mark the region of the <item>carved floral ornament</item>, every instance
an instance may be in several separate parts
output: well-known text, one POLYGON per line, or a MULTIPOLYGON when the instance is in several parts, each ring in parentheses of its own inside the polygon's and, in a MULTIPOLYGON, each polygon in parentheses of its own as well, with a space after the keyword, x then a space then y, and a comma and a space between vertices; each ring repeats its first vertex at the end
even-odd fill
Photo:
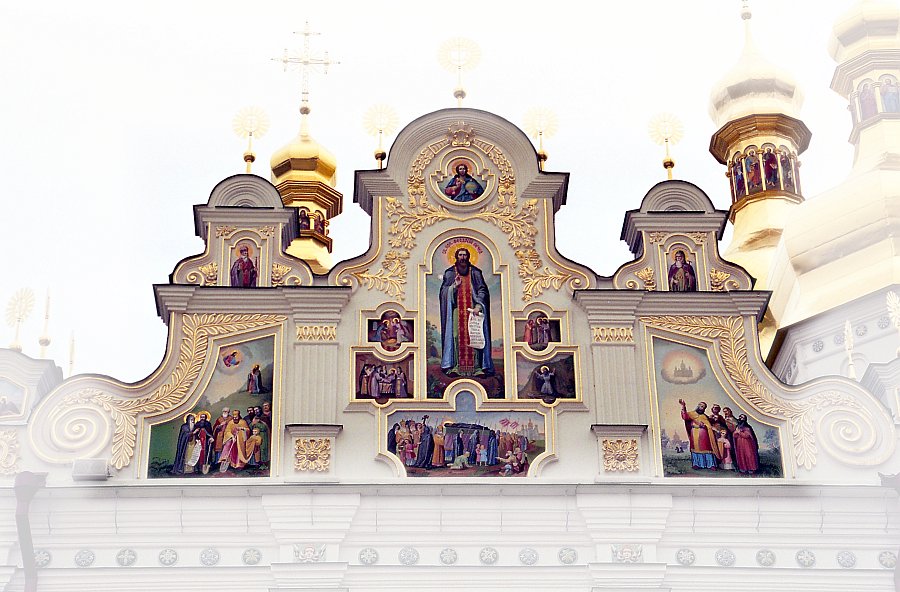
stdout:
POLYGON ((331 439, 327 438, 298 438, 295 442, 294 450, 295 454, 295 470, 301 472, 313 471, 318 472, 323 472, 328 470, 330 466, 331 454, 331 439))
POLYGON ((17 472, 17 465, 19 458, 19 446, 16 430, 4 430, 0 432, 0 475, 11 475, 17 472))
POLYGON ((44 457, 51 462, 64 462, 101 453, 112 443, 110 465, 119 470, 130 464, 135 452, 138 418, 163 415, 177 409, 190 397, 211 349, 211 338, 280 325, 286 320, 286 316, 267 314, 192 314, 182 316, 181 341, 176 347, 178 357, 175 367, 165 382, 146 396, 131 396, 117 392, 111 392, 92 386, 81 388, 54 401, 52 396, 46 400, 51 406, 43 410, 29 426, 32 438, 43 437, 62 458, 44 457))
POLYGON ((745 401, 762 413, 785 421, 793 445, 794 459, 797 466, 810 470, 816 465, 820 442, 833 457, 842 462, 853 465, 873 465, 883 462, 886 452, 879 449, 879 433, 891 434, 886 440, 893 442, 893 427, 887 418, 880 421, 851 395, 833 390, 820 390, 804 397, 787 399, 775 395, 760 381, 751 365, 745 335, 745 329, 742 317, 653 316, 639 319, 647 327, 712 341, 727 378, 745 401))
POLYGON ((518 275, 523 281, 523 300, 529 301, 550 288, 558 291, 566 281, 574 288, 582 287, 587 281, 569 272, 546 265, 535 248, 535 240, 537 233, 538 199, 531 199, 520 202, 516 195, 515 175, 510 161, 497 146, 476 137, 472 128, 462 121, 449 128, 446 137, 427 146, 415 159, 409 171, 407 181, 408 200, 395 197, 384 197, 385 208, 390 224, 388 230, 390 248, 377 271, 366 270, 350 272, 360 284, 369 289, 377 289, 392 297, 400 297, 403 293, 408 273, 406 262, 416 244, 417 235, 425 228, 444 221, 461 222, 474 219, 482 220, 495 226, 507 235, 519 264, 518 275), (499 172, 498 196, 495 204, 482 207, 475 212, 453 213, 443 206, 432 204, 427 197, 425 171, 435 157, 446 149, 461 146, 476 148, 489 158, 499 172))
POLYGON ((604 470, 608 472, 631 472, 640 470, 638 441, 635 439, 603 439, 602 443, 604 470))

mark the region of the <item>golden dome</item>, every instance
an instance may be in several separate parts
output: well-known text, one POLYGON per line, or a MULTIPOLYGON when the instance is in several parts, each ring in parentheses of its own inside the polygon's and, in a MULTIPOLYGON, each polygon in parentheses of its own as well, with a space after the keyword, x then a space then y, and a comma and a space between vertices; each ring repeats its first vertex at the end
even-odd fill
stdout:
POLYGON ((337 166, 337 161, 334 155, 311 137, 305 129, 305 124, 300 132, 291 142, 274 152, 270 161, 272 172, 272 181, 276 186, 285 181, 318 181, 333 187, 337 184, 335 174, 337 166))
POLYGON ((863 0, 853 5, 855 6, 836 20, 828 46, 829 53, 836 62, 844 62, 867 50, 886 49, 893 49, 897 47, 898 35, 900 31, 900 11, 895 3, 872 0, 863 0))
POLYGON ((746 9, 741 13, 745 23, 745 43, 741 56, 735 65, 711 90, 709 110, 711 117, 718 126, 751 114, 779 113, 794 117, 798 117, 803 98, 802 94, 793 76, 764 57, 753 41, 750 29, 750 11, 746 9))

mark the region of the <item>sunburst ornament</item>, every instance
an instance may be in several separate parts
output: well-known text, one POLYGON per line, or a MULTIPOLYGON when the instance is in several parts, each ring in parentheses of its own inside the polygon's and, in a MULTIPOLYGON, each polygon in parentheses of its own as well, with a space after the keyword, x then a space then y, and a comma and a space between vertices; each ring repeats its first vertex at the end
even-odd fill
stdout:
POLYGON ((233 130, 239 137, 248 139, 248 145, 247 149, 244 153, 243 158, 246 164, 246 173, 251 173, 252 164, 255 160, 255 155, 252 144, 254 138, 260 138, 269 130, 269 120, 267 114, 260 107, 250 106, 242 109, 236 114, 232 122, 233 130))
POLYGON ((24 288, 19 290, 13 295, 8 303, 6 317, 7 325, 15 328, 15 334, 14 339, 9 348, 15 351, 21 352, 22 348, 19 339, 20 328, 22 323, 30 314, 34 308, 35 300, 34 292, 29 288, 24 288))
POLYGON ((551 109, 544 107, 536 107, 529 110, 524 117, 524 127, 529 136, 538 142, 538 159, 541 170, 543 170, 543 164, 547 160, 548 156, 543 147, 543 139, 552 137, 558 129, 558 118, 555 113, 551 109))
POLYGON ((673 180, 673 175, 672 170, 675 164, 674 160, 671 158, 669 149, 671 145, 675 145, 683 138, 684 128, 680 120, 674 115, 670 113, 661 113, 652 118, 648 126, 648 131, 651 139, 659 145, 665 146, 665 157, 663 160, 663 166, 667 171, 669 180, 673 180))
POLYGON ((438 60, 442 67, 457 74, 457 87, 454 91, 454 96, 457 100, 458 106, 462 107, 462 101, 466 95, 462 82, 462 72, 472 69, 477 66, 481 58, 481 51, 479 47, 473 40, 462 37, 457 37, 445 41, 438 50, 438 60))
POLYGON ((396 112, 391 106, 383 104, 380 104, 371 106, 364 115, 363 120, 363 125, 366 133, 378 138, 378 146, 375 152, 375 157, 379 164, 381 169, 387 153, 383 150, 383 136, 392 134, 398 125, 398 118, 396 112))

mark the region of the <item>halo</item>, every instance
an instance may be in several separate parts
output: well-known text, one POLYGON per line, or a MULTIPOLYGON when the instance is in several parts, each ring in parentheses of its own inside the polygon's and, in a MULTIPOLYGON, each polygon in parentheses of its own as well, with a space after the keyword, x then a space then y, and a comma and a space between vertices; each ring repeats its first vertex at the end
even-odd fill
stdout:
POLYGON ((197 416, 198 414, 194 412, 187 412, 183 417, 183 422, 186 422, 188 417, 189 416, 193 415, 196 422, 197 416))
POLYGON ((199 421, 199 416, 202 414, 206 414, 207 418, 207 422, 212 416, 209 411, 205 410, 200 410, 195 412, 194 411, 195 418, 196 416, 197 421, 199 421))
POLYGON ((236 258, 240 257, 240 248, 244 246, 248 247, 248 257, 252 259, 255 254, 256 245, 252 241, 246 240, 241 240, 236 243, 232 249, 233 254, 236 258))
POLYGON ((544 373, 545 372, 549 372, 550 368, 546 365, 542 365, 540 369, 540 372, 544 373))
POLYGON ((469 255, 469 261, 471 265, 477 264, 479 257, 478 251, 473 243, 469 242, 459 242, 448 245, 446 254, 447 262, 452 265, 456 264, 455 253, 460 249, 464 249, 468 251, 469 255))
POLYGON ((477 171, 477 167, 471 159, 463 157, 456 157, 449 162, 447 174, 450 179, 457 174, 456 171, 457 167, 461 164, 466 165, 468 174, 473 176, 477 171))

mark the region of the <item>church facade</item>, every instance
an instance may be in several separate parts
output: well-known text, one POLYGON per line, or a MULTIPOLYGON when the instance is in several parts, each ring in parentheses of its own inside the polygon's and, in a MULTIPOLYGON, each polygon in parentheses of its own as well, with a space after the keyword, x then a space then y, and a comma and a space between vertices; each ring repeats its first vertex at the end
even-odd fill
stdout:
MULTIPOLYGON (((739 586, 752 590, 893 591, 900 526, 894 475, 899 472, 897 336, 887 302, 900 284, 895 275, 869 276, 863 264, 843 297, 826 291, 836 273, 825 253, 845 257, 841 232, 814 239, 789 224, 796 208, 824 208, 835 199, 804 200, 797 161, 810 133, 797 117, 789 83, 748 74, 746 63, 712 95, 717 130, 710 150, 727 168, 734 206, 718 211, 703 190, 685 180, 658 182, 623 219, 622 237, 635 257, 604 278, 555 249, 555 214, 565 205, 569 174, 543 171, 541 155, 520 129, 496 114, 465 108, 438 110, 410 122, 394 141, 385 169, 356 172, 353 200, 372 218, 370 248, 356 258, 332 264, 327 222, 343 210, 343 196, 334 189, 335 159, 305 131, 271 158, 272 182, 249 173, 223 179, 193 213, 205 250, 176 262, 168 283, 154 286, 158 311, 169 330, 167 354, 155 373, 133 385, 95 374, 68 378, 51 362, 0 350, 0 506, 0 590, 211 590, 233 585, 247 591, 489 590, 690 591, 739 586), (821 336, 841 331, 850 310, 859 376, 851 375, 821 336), (735 224, 735 241, 724 255, 718 246, 728 222, 735 224)), ((900 121, 895 92, 900 12, 860 12, 836 26, 837 89, 849 98, 858 142, 900 121), (873 111, 864 94, 878 89, 873 111)), ((894 207, 898 198, 891 146, 883 146, 859 166, 888 189, 865 199, 894 207)), ((895 234, 895 218, 870 238, 868 257, 895 234)), ((860 214, 851 220, 860 233, 875 224, 860 214)))

